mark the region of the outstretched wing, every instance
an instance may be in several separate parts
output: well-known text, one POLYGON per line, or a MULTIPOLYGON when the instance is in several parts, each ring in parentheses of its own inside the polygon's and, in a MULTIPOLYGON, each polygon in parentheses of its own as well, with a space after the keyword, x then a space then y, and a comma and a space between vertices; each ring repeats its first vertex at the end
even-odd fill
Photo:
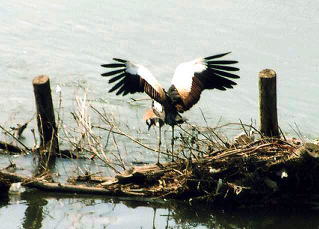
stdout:
POLYGON ((239 62, 232 60, 217 60, 231 52, 227 52, 229 53, 225 53, 198 59, 188 62, 180 64, 176 69, 172 80, 172 84, 168 92, 169 97, 172 99, 176 107, 179 112, 183 112, 191 108, 195 104, 199 101, 200 97, 202 91, 206 89, 212 89, 225 90, 233 87, 236 83, 228 78, 235 79, 239 78, 239 76, 231 72, 239 71, 239 68, 230 66, 239 62))
POLYGON ((112 59, 117 62, 113 63, 100 65, 103 67, 113 69, 100 75, 107 77, 111 77, 109 81, 110 84, 115 83, 115 85, 108 92, 112 92, 116 91, 116 95, 121 95, 133 94, 137 92, 144 92, 152 98, 160 103, 164 102, 166 98, 166 93, 162 87, 148 69, 141 65, 135 64, 129 61, 116 58, 112 59))

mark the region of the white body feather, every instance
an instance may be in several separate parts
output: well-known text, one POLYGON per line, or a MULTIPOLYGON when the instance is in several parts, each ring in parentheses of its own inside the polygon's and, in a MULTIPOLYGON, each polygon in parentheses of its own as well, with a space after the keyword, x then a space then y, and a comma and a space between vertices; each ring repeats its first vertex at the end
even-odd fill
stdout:
POLYGON ((153 100, 153 107, 157 112, 162 113, 163 111, 163 106, 159 103, 157 101, 153 100))
POLYGON ((182 90, 191 91, 191 88, 193 79, 192 79, 195 73, 199 73, 207 69, 207 67, 204 59, 200 58, 195 60, 188 62, 183 63, 177 66, 171 83, 174 85, 177 90, 182 90))

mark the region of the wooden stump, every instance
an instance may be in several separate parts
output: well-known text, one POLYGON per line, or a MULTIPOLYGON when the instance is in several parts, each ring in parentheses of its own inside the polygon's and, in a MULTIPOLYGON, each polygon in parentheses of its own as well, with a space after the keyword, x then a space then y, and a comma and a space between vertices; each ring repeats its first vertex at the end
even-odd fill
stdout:
POLYGON ((279 137, 278 121, 277 114, 277 107, 276 84, 276 71, 269 69, 264 69, 259 74, 259 98, 260 120, 260 129, 261 133, 268 137, 279 137))
POLYGON ((52 100, 51 93, 49 77, 42 75, 41 76, 35 77, 32 82, 33 84, 37 113, 37 121, 38 129, 40 136, 40 145, 41 149, 46 150, 50 156, 54 155, 59 152, 59 148, 57 134, 57 127, 55 122, 55 118, 52 100))

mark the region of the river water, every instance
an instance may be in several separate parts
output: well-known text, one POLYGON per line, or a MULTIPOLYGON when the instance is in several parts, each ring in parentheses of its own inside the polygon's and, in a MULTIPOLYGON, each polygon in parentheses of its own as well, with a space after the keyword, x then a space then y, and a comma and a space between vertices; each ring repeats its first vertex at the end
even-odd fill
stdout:
MULTIPOLYGON (((146 127, 141 119, 144 110, 151 105, 149 100, 131 104, 130 97, 145 98, 142 94, 124 97, 120 97, 107 93, 109 86, 106 79, 99 75, 104 71, 99 64, 108 63, 114 57, 128 59, 146 66, 156 76, 163 86, 167 88, 176 66, 182 62, 223 52, 232 51, 228 58, 239 60, 240 76, 235 89, 224 92, 214 91, 204 92, 200 102, 184 115, 193 123, 200 125, 206 124, 199 110, 201 110, 210 126, 231 122, 258 123, 258 72, 266 68, 273 68, 278 74, 278 106, 279 124, 285 134, 293 136, 297 134, 312 139, 319 137, 319 106, 317 101, 319 97, 319 41, 319 2, 315 0, 268 1, 240 0, 157 1, 64 0, 48 1, 39 0, 9 1, 0 0, 0 124, 6 128, 32 119, 35 109, 31 80, 36 76, 43 74, 50 76, 53 98, 55 106, 59 104, 60 94, 54 92, 57 86, 61 87, 63 118, 67 121, 72 119, 70 112, 74 110, 75 96, 83 96, 85 90, 91 104, 98 108, 104 108, 114 115, 132 131, 147 133, 146 127)), ((43 220, 42 228, 82 228, 77 223, 82 222, 83 227, 102 228, 102 224, 114 228, 152 228, 152 217, 154 209, 159 208, 156 212, 157 228, 164 228, 168 224, 168 228, 230 228, 230 226, 216 219, 213 213, 208 217, 194 222, 188 219, 187 212, 179 221, 166 216, 175 211, 166 205, 132 207, 125 202, 91 198, 61 197, 47 196, 43 194, 41 209, 43 220), (66 211, 59 210, 62 206, 66 211)), ((33 206, 26 195, 16 198, 11 198, 0 204, 0 221, 17 228, 20 224, 27 228, 40 228, 25 226, 24 221, 29 208, 33 206), (7 218, 8 213, 17 217, 7 218)), ((258 222, 265 222, 265 227, 288 228, 275 214, 268 214, 263 218, 260 214, 249 213, 243 219, 249 218, 246 223, 238 219, 233 222, 236 228, 257 228, 258 222)), ((25 144, 33 144, 32 132, 28 129, 25 133, 25 144)), ((222 221, 231 221, 232 215, 221 216, 222 221)), ((317 228, 319 223, 315 220, 316 225, 312 225, 307 228, 317 228)), ((135 146, 125 143, 132 151, 135 146)), ((295 217, 298 222, 304 222, 302 218, 295 217)), ((29 162, 24 162, 24 168, 29 166, 29 162)), ((33 120, 29 126, 35 128, 33 120)), ((145 141, 154 142, 146 137, 145 141)), ((311 221, 315 219, 309 214, 311 221)))

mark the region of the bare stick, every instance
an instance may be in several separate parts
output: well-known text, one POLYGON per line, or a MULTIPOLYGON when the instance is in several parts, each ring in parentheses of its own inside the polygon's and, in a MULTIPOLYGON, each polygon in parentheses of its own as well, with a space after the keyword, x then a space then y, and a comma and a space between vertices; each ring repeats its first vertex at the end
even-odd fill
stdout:
POLYGON ((259 74, 259 98, 260 120, 260 130, 262 134, 268 137, 279 137, 278 123, 277 112, 277 107, 276 84, 276 72, 270 69, 264 69, 259 74))

